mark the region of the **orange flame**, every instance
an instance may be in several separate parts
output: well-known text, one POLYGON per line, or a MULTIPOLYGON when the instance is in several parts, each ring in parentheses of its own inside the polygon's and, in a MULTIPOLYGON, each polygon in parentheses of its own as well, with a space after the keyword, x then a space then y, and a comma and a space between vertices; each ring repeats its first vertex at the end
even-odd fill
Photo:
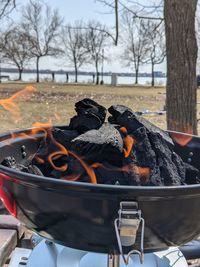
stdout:
POLYGON ((176 132, 178 133, 174 132, 171 132, 170 135, 175 142, 181 146, 185 146, 192 140, 192 136, 189 134, 180 133, 176 132))
MULTIPOLYGON (((55 140, 52 134, 52 126, 51 122, 45 123, 38 123, 38 122, 33 125, 35 128, 32 129, 32 134, 35 134, 39 132, 44 132, 44 137, 45 139, 50 138, 51 140, 56 146, 58 150, 55 151, 49 154, 47 159, 50 164, 54 169, 59 171, 64 172, 68 169, 68 164, 66 163, 61 166, 56 166, 53 161, 63 156, 67 156, 71 155, 72 156, 77 160, 78 160, 82 167, 83 167, 90 178, 91 183, 96 184, 97 182, 96 176, 94 171, 92 167, 88 166, 80 157, 71 151, 69 151, 61 144, 55 140)), ((77 180, 79 177, 80 179, 80 174, 76 175, 70 176, 65 176, 65 177, 61 179, 77 180)), ((36 159, 39 163, 43 164, 44 160, 37 156, 36 159)))
POLYGON ((40 164, 44 164, 46 162, 44 160, 37 156, 35 156, 35 160, 40 164))
POLYGON ((19 91, 10 97, 6 99, 0 99, 0 104, 1 106, 12 114, 14 119, 15 119, 15 122, 17 122, 19 121, 21 117, 20 114, 20 110, 18 106, 15 102, 17 100, 22 97, 26 97, 31 94, 36 90, 36 88, 32 86, 27 86, 26 88, 20 91, 19 91))
POLYGON ((36 135, 41 132, 45 133, 44 134, 44 139, 46 140, 48 135, 51 131, 52 127, 52 123, 50 119, 47 123, 36 122, 32 125, 33 129, 32 127, 31 132, 32 135, 36 135))
POLYGON ((132 172, 140 177, 143 183, 147 183, 149 179, 150 175, 150 168, 148 167, 142 167, 134 165, 135 166, 130 165, 126 165, 122 167, 122 171, 127 172, 132 172))
POLYGON ((80 178, 81 174, 82 173, 74 175, 70 175, 62 177, 61 178, 61 179, 71 181, 76 181, 80 178))
POLYGON ((55 112, 54 115, 54 116, 57 121, 61 121, 61 117, 59 113, 55 112))
POLYGON ((150 168, 148 167, 137 167, 137 165, 135 169, 136 173, 137 173, 142 177, 148 177, 150 174, 150 168))
POLYGON ((63 172, 67 170, 68 166, 68 164, 67 163, 59 167, 54 164, 53 161, 54 160, 55 160, 60 157, 66 155, 64 156, 68 156, 69 154, 66 148, 55 140, 52 135, 51 133, 51 139, 56 146, 57 146, 58 149, 59 150, 52 153, 48 156, 48 160, 52 167, 56 170, 63 172))
POLYGON ((83 160, 74 153, 71 151, 69 151, 69 155, 70 154, 79 161, 82 166, 85 170, 90 178, 91 182, 91 183, 96 184, 97 184, 97 181, 95 173, 92 167, 88 166, 83 160))
POLYGON ((125 159, 126 158, 130 155, 130 154, 133 148, 133 146, 136 142, 136 140, 132 138, 132 137, 127 134, 127 129, 125 127, 121 127, 120 129, 121 133, 122 133, 126 136, 123 139, 125 148, 123 150, 125 159))
MULTIPOLYGON (((106 169, 110 171, 114 170, 128 172, 133 172, 139 175, 144 182, 148 181, 150 174, 150 170, 148 167, 128 166, 124 166, 121 168, 113 168, 111 169, 106 167, 100 163, 93 163, 90 167, 83 159, 73 152, 68 150, 61 144, 55 140, 53 136, 52 131, 53 126, 51 121, 45 123, 37 122, 33 124, 33 128, 25 133, 11 133, 11 139, 16 137, 27 138, 31 138, 35 139, 38 133, 42 133, 45 142, 47 142, 49 138, 55 146, 55 151, 49 154, 45 160, 37 155, 35 157, 39 164, 44 164, 46 159, 53 169, 63 172, 65 172, 68 170, 68 166, 67 162, 60 166, 56 166, 55 161, 56 160, 64 156, 71 156, 77 160, 83 168, 87 174, 90 179, 90 183, 97 184, 97 180, 96 175, 94 169, 101 167, 106 169)), ((9 98, 0 100, 0 105, 10 112, 15 116, 17 122, 20 118, 20 110, 15 101, 21 97, 26 97, 35 91, 35 88, 32 86, 27 86, 26 88, 18 92, 9 98)), ((136 141, 134 138, 129 135, 125 127, 121 127, 120 130, 123 135, 124 146, 123 151, 126 159, 130 154, 136 141)), ((80 178, 82 173, 67 175, 66 173, 61 179, 72 181, 76 181, 80 178)), ((55 112, 55 118, 60 119, 59 115, 55 112)))
MULTIPOLYGON (((54 139, 52 133, 52 126, 53 128, 51 121, 50 121, 46 123, 35 122, 33 125, 34 128, 32 128, 31 133, 32 135, 36 135, 37 133, 42 132, 44 133, 44 139, 46 142, 47 138, 50 138, 51 140, 56 146, 58 150, 53 152, 52 153, 48 155, 48 161, 52 167, 56 170, 63 172, 67 170, 68 166, 67 164, 62 165, 64 166, 59 166, 59 167, 54 164, 54 159, 55 161, 58 157, 59 158, 64 155, 68 156, 69 155, 67 149, 61 144, 54 139)), ((38 162, 39 163, 44 163, 44 160, 37 156, 36 159, 38 162)))
POLYGON ((92 164, 91 167, 96 168, 103 168, 109 171, 118 171, 127 172, 131 172, 139 176, 143 183, 147 183, 149 179, 150 175, 150 168, 148 167, 141 167, 134 165, 136 166, 129 165, 125 165, 121 168, 113 168, 112 166, 112 169, 107 167, 102 164, 97 162, 92 164))
POLYGON ((11 137, 12 139, 20 137, 21 138, 36 139, 31 135, 30 135, 28 131, 28 133, 18 132, 20 133, 15 132, 11 132, 11 137))
MULTIPOLYGON (((11 137, 10 139, 19 137, 24 138, 34 138, 34 136, 41 132, 44 134, 44 141, 46 142, 49 137, 56 147, 56 151, 52 152, 47 156, 47 160, 54 169, 63 172, 67 171, 68 165, 67 162, 61 166, 56 166, 53 161, 63 156, 67 156, 71 155, 77 160, 78 160, 82 167, 83 167, 90 178, 91 182, 92 183, 96 184, 97 182, 95 173, 92 167, 88 166, 79 156, 74 153, 69 151, 61 144, 54 139, 52 133, 52 124, 50 120, 49 122, 45 123, 37 122, 32 125, 32 129, 26 133, 11 133, 11 137)), ((16 123, 20 118, 20 110, 18 106, 15 101, 22 97, 26 97, 35 91, 35 88, 32 86, 27 86, 26 88, 16 93, 10 97, 6 99, 0 99, 0 105, 14 116, 16 123)), ((74 174, 76 175, 71 175, 63 177, 63 179, 76 180, 80 178, 81 174, 74 174)), ((45 160, 36 155, 35 159, 41 164, 45 164, 45 160)), ((55 118, 59 119, 61 117, 55 112, 55 118)))

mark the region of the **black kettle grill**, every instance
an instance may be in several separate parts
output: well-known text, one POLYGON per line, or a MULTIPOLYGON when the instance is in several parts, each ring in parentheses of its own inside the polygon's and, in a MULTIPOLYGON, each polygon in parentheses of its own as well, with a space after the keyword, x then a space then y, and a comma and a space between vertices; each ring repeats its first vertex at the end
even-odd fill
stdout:
MULTIPOLYGON (((135 213, 143 218, 145 225, 145 234, 143 237, 143 232, 142 225, 139 226, 136 241, 134 247, 137 249, 141 247, 141 238, 144 238, 143 247, 146 252, 150 251, 163 250, 170 246, 179 246, 193 239, 200 234, 200 184, 190 185, 161 187, 149 186, 145 187, 139 186, 125 186, 103 185, 99 184, 95 185, 86 183, 65 181, 52 178, 39 176, 25 173, 0 165, 0 197, 4 204, 11 214, 15 216, 27 226, 46 238, 68 247, 89 251, 108 253, 119 253, 119 247, 115 225, 123 208, 123 203, 135 203, 135 213)), ((30 130, 17 131, 18 136, 12 139, 12 134, 5 134, 0 136, 0 163, 6 156, 14 156, 18 163, 22 163, 35 154, 43 137, 42 133, 36 134, 29 139, 26 135, 30 130)), ((200 138, 196 136, 191 136, 191 140, 183 147, 175 143, 175 150, 181 156, 183 160, 192 163, 192 165, 200 169, 200 138)), ((131 249, 126 245, 125 252, 131 249)))

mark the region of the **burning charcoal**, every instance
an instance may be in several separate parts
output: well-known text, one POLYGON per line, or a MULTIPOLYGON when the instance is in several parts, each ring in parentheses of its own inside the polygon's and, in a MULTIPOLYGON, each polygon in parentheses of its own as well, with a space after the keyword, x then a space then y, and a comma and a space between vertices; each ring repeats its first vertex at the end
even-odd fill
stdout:
POLYGON ((136 139, 136 143, 132 152, 133 153, 134 163, 135 164, 139 165, 137 166, 144 166, 153 169, 156 164, 156 155, 154 150, 153 150, 150 142, 145 128, 143 127, 139 128, 134 132, 134 138, 136 139))
MULTIPOLYGON (((50 176, 55 178, 72 181, 75 180, 79 180, 83 181, 83 179, 81 180, 82 177, 85 171, 83 167, 81 165, 79 161, 71 156, 62 156, 62 157, 54 161, 54 164, 59 167, 64 165, 67 164, 67 168, 66 171, 61 172, 60 170, 52 169, 50 176)), ((89 177, 87 181, 88 183, 89 181, 89 177)))
POLYGON ((120 166, 123 156, 123 141, 121 136, 119 132, 113 125, 106 123, 100 129, 96 130, 91 130, 79 136, 73 140, 73 150, 80 155, 84 156, 84 159, 89 162, 99 162, 108 161, 108 163, 112 163, 120 166))
POLYGON ((76 130, 80 133, 83 133, 89 130, 93 129, 97 129, 101 127, 105 120, 106 114, 106 108, 105 108, 94 101, 90 99, 86 98, 75 104, 77 115, 73 117, 70 121, 70 126, 69 124, 70 129, 76 130))
POLYGON ((153 149, 156 155, 157 166, 159 167, 160 171, 160 177, 161 181, 163 178, 165 186, 172 185, 180 185, 184 183, 185 177, 185 170, 183 162, 179 156, 169 148, 166 142, 161 136, 159 133, 151 132, 148 135, 150 141, 153 149))
POLYGON ((71 145, 71 141, 78 136, 78 132, 75 130, 62 130, 58 128, 54 128, 52 131, 53 136, 55 140, 64 146, 65 148, 70 149, 71 145))
POLYGON ((96 115, 101 120, 102 124, 104 123, 106 115, 106 108, 100 105, 96 102, 95 101, 88 98, 86 98, 76 103, 75 106, 76 107, 75 109, 78 115, 82 114, 86 114, 90 113, 96 115))
POLYGON ((126 176, 125 178, 124 172, 119 168, 115 168, 117 167, 106 162, 103 162, 99 167, 95 169, 95 173, 97 178, 97 183, 100 184, 113 184, 113 185, 117 183, 119 185, 126 185, 130 184, 129 182, 130 178, 129 180, 126 176))
MULTIPOLYGON (((68 154, 63 156, 62 151, 60 155, 59 153, 60 149, 60 145, 58 146, 55 141, 50 138, 46 138, 46 142, 41 142, 40 146, 32 162, 40 169, 45 176, 60 179, 70 180, 73 181, 78 180, 85 181, 82 177, 85 172, 84 168, 82 166, 79 161, 70 154, 69 150, 66 150, 68 154), (53 157, 50 156, 54 154, 58 152, 57 156, 53 157), (51 160, 48 159, 51 158, 51 160)), ((61 137, 63 133, 59 132, 59 137, 61 137)), ((89 178, 87 178, 87 182, 89 182, 89 178)))
POLYGON ((41 142, 37 152, 33 160, 32 161, 33 165, 36 165, 41 171, 44 175, 49 177, 51 173, 52 169, 53 170, 48 160, 48 156, 52 153, 58 150, 58 148, 56 144, 54 143, 53 142, 51 138, 47 137, 45 141, 44 140, 42 141, 41 142))
POLYGON ((186 174, 185 183, 188 184, 199 184, 200 182, 200 173, 198 169, 189 164, 184 162, 184 165, 186 170, 186 174))
POLYGON ((167 133, 154 125, 145 119, 143 117, 139 116, 130 109, 125 107, 125 106, 118 105, 116 106, 112 106, 107 110, 111 113, 112 117, 109 117, 108 120, 112 123, 118 124, 121 126, 126 127, 126 128, 130 134, 139 128, 144 127, 149 132, 155 133, 159 133, 166 142, 170 145, 174 145, 173 141, 167 133))
MULTIPOLYGON (((136 140, 133 151, 129 158, 124 159, 124 165, 128 164, 132 164, 139 168, 143 171, 149 169, 149 178, 147 174, 139 183, 136 179, 136 182, 139 185, 155 185, 159 186, 166 185, 179 185, 184 183, 185 175, 185 171, 183 162, 179 156, 173 152, 166 142, 159 133, 149 132, 144 127, 140 127, 132 134, 136 140)), ((129 173, 131 179, 135 179, 135 174, 129 173)))
POLYGON ((121 115, 127 110, 129 110, 131 112, 133 111, 127 107, 123 105, 112 105, 108 110, 110 114, 111 114, 113 115, 109 117, 108 120, 111 123, 116 123, 117 118, 121 115))
POLYGON ((100 128, 102 124, 101 123, 100 119, 98 117, 91 115, 86 115, 86 114, 84 115, 74 116, 70 121, 70 125, 71 129, 75 129, 81 134, 88 131, 92 129, 96 129, 100 128))
POLYGON ((155 151, 153 150, 150 142, 148 136, 144 127, 140 128, 134 132, 134 138, 136 139, 136 143, 132 152, 129 157, 124 159, 123 164, 125 166, 131 166, 126 174, 135 186, 136 185, 152 185, 159 186, 164 185, 164 181, 162 177, 160 177, 160 171, 158 166, 157 165, 157 160, 155 151), (136 165, 138 169, 139 168, 149 168, 149 173, 145 179, 144 178, 140 179, 140 175, 135 175, 137 174, 133 171, 136 165))

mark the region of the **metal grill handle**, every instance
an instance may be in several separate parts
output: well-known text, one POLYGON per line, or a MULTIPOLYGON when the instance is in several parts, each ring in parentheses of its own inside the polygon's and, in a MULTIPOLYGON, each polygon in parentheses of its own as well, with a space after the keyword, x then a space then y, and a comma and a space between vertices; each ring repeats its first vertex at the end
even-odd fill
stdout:
POLYGON ((141 210, 138 210, 138 206, 137 202, 120 202, 120 208, 118 212, 120 218, 116 218, 114 222, 115 229, 119 250, 121 255, 126 265, 128 265, 130 256, 133 254, 138 254, 140 259, 140 262, 143 263, 144 255, 144 228, 145 222, 141 215, 141 210), (130 246, 134 245, 136 240, 137 235, 137 231, 141 225, 140 246, 140 250, 131 250, 125 257, 123 250, 123 246, 130 246))

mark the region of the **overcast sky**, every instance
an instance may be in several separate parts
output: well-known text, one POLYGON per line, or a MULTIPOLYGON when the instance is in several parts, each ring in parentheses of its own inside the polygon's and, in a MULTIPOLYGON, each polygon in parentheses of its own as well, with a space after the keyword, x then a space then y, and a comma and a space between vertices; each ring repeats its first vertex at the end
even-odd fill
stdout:
MULTIPOLYGON (((97 20, 107 25, 111 28, 115 26, 115 18, 114 16, 107 7, 97 1, 93 0, 44 0, 44 2, 49 4, 53 8, 58 8, 59 12, 64 19, 66 23, 72 23, 77 20, 81 20, 86 22, 93 19, 97 20)), ((130 71, 131 73, 131 70, 123 66, 119 59, 118 52, 120 49, 120 47, 114 47, 114 45, 110 51, 106 50, 109 55, 110 61, 109 63, 105 63, 104 67, 105 71, 119 72, 123 72, 130 71)), ((41 60, 41 68, 45 68, 58 69, 65 67, 67 69, 73 69, 73 68, 64 64, 65 60, 59 61, 54 62, 54 66, 52 68, 52 59, 45 58, 41 60)), ((19 19, 22 6, 28 3, 30 0, 17 0, 17 9, 13 12, 11 17, 14 21, 19 19)), ((144 71, 151 72, 151 68, 150 64, 145 66, 141 67, 141 72, 144 71)), ((156 66, 156 70, 160 70, 165 72, 165 64, 156 66)), ((93 70, 93 67, 85 67, 84 70, 93 70)), ((142 0, 139 2, 143 3, 147 0, 142 0)))
MULTIPOLYGON (((102 4, 94 0, 44 0, 43 2, 47 3, 53 8, 57 8, 62 16, 64 17, 66 23, 67 22, 73 22, 76 20, 80 20, 87 21, 93 19, 101 21, 103 23, 110 25, 110 26, 114 24, 114 15, 107 11, 109 9, 102 4)), ((13 11, 12 17, 18 18, 20 13, 21 7, 29 2, 29 0, 17 0, 17 8, 14 13, 13 11)))

